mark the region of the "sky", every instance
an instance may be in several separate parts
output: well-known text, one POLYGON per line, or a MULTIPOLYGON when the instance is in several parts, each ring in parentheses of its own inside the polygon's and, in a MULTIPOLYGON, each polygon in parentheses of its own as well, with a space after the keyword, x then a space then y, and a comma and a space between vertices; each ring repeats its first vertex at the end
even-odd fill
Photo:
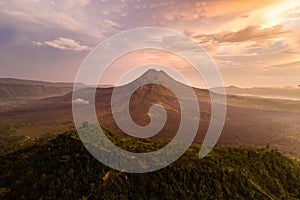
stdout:
MULTIPOLYGON (((278 86, 283 87, 288 85, 297 87, 300 83, 300 2, 293 0, 270 0, 248 1, 228 0, 224 1, 216 0, 100 0, 6 0, 1 0, 0 5, 0 77, 7 77, 51 81, 74 81, 78 70, 86 57, 99 43, 112 36, 131 29, 143 27, 158 27, 171 29, 186 34, 202 46, 213 60, 220 71, 224 84, 243 87, 266 86, 278 86)), ((110 84, 110 79, 115 81, 131 66, 149 62, 160 63, 167 60, 164 64, 168 65, 189 77, 191 84, 201 87, 200 78, 195 76, 191 66, 185 65, 172 55, 161 52, 142 51, 126 55, 113 63, 112 70, 107 79, 103 80, 103 84, 110 84)), ((162 42, 166 45, 170 45, 178 41, 169 39, 162 42)))

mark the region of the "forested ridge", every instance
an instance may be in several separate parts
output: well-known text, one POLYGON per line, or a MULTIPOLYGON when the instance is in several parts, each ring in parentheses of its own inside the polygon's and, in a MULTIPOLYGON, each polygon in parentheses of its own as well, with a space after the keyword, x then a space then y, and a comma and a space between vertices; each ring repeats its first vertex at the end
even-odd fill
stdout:
MULTIPOLYGON (((89 154, 75 132, 70 132, 59 135, 43 144, 37 144, 0 156, 0 171, 1 175, 0 188, 0 199, 300 199, 300 166, 298 162, 284 156, 275 150, 268 148, 232 147, 217 147, 204 159, 198 158, 199 146, 193 146, 179 159, 167 167, 157 171, 143 174, 133 174, 117 171, 103 165, 89 154)), ((113 142, 122 147, 128 147, 133 151, 145 146, 154 149, 163 145, 163 141, 152 142, 148 141, 138 142, 131 138, 124 139, 108 133, 108 135, 113 142)))

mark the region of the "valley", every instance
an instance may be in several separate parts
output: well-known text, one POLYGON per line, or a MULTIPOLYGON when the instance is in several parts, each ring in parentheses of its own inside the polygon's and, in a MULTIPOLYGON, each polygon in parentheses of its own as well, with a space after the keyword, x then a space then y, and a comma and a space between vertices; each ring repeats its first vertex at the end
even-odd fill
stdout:
MULTIPOLYGON (((271 147, 279 150, 285 154, 294 158, 300 159, 300 135, 299 131, 300 123, 300 103, 296 101, 242 97, 229 95, 227 98, 227 114, 224 128, 218 143, 219 145, 230 146, 252 146, 263 147, 268 145, 271 147)), ((69 93, 62 96, 40 99, 18 107, 6 107, 6 110, 0 110, 0 117, 1 123, 23 125, 15 131, 20 135, 29 136, 33 138, 49 134, 57 134, 71 130, 75 130, 72 114, 72 94, 69 93)), ((173 93, 166 88, 156 84, 147 84, 137 90, 131 98, 130 107, 130 113, 134 121, 139 125, 148 125, 150 119, 147 115, 148 110, 153 103, 158 103, 164 107, 167 111, 168 116, 166 124, 160 132, 151 139, 158 139, 171 140, 176 133, 180 119, 180 108, 177 100, 173 93)), ((96 93, 96 108, 98 119, 102 127, 110 131, 119 135, 126 136, 124 132, 120 130, 114 121, 111 110, 111 97, 113 88, 97 88, 96 93)), ((207 130, 210 119, 210 111, 211 107, 209 94, 208 90, 193 88, 198 98, 198 102, 201 113, 200 125, 194 143, 201 144, 207 130)), ((163 72, 155 71, 147 72, 132 83, 140 84, 146 79, 153 78, 163 82, 170 82, 178 85, 178 87, 188 87, 177 82, 163 72)), ((77 95, 84 100, 91 90, 87 88, 77 91, 77 95)))

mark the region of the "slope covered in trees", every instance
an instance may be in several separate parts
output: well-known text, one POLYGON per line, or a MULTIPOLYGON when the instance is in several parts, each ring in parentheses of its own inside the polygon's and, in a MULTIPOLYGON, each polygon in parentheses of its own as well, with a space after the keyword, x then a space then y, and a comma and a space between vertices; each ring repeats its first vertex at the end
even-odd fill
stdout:
MULTIPOLYGON (((300 199, 300 167, 299 163, 284 156, 278 152, 269 148, 229 147, 217 147, 204 159, 198 159, 199 146, 192 146, 179 160, 167 167, 158 171, 144 174, 132 174, 116 171, 100 163, 88 153, 75 133, 64 133, 42 145, 35 145, 0 157, 0 172, 1 176, 0 187, 0 199, 7 199, 300 199)), ((129 139, 120 138, 108 133, 111 140, 119 146, 135 151, 139 151, 143 148, 155 149, 162 146, 164 142, 137 141, 136 139, 129 139)))

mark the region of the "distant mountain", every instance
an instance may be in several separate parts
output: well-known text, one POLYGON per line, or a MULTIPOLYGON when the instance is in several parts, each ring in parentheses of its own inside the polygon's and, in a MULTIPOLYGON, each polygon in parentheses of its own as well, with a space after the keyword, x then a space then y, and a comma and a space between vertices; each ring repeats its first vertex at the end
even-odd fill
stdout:
POLYGON ((293 87, 289 86, 285 87, 261 87, 245 88, 241 88, 233 86, 228 86, 230 87, 226 87, 226 90, 227 94, 232 95, 252 96, 260 97, 265 98, 281 99, 300 100, 300 88, 293 87))
MULTIPOLYGON (((73 84, 75 83, 69 82, 48 82, 44 81, 30 80, 23 79, 7 78, 0 78, 0 83, 2 84, 19 85, 39 85, 53 87, 73 87, 73 84)), ((82 83, 77 84, 81 87, 85 87, 86 85, 82 83)))
MULTIPOLYGON (((68 93, 72 91, 73 87, 73 83, 59 83, 61 82, 56 83, 40 81, 27 80, 7 78, 1 78, 0 81, 0 100, 3 101, 11 101, 26 100, 37 99, 56 96, 60 96, 68 93)), ((81 83, 80 87, 85 87, 85 85, 81 83)))
MULTIPOLYGON (((199 146, 193 146, 179 159, 167 167, 157 171, 141 174, 131 174, 114 170, 104 165, 94 158, 85 148, 76 133, 65 133, 43 145, 37 145, 0 157, 0 198, 4 200, 9 199, 136 199, 230 199, 248 200, 267 199, 273 200, 286 199, 296 200, 300 198, 300 164, 269 148, 229 147, 217 147, 206 157, 200 160, 198 156, 199 146)), ((120 138, 113 134, 107 133, 111 141, 122 148, 133 152, 150 151, 166 144, 162 142, 153 142, 120 138)), ((104 153, 111 153, 108 149, 104 153)))
MULTIPOLYGON (((300 105, 299 101, 293 101, 245 97, 239 96, 228 96, 227 113, 225 125, 218 143, 223 145, 232 146, 246 145, 247 146, 265 146, 269 144, 270 146, 278 149, 288 155, 300 159, 300 139, 299 134, 300 120, 300 105)), ((87 105, 95 101, 88 96, 92 93, 92 88, 87 88, 76 91, 73 95, 69 93, 65 95, 43 99, 18 108, 10 108, 7 106, 0 111, 0 119, 1 123, 18 124, 24 125, 17 129, 17 133, 34 137, 40 136, 47 133, 60 133, 67 130, 75 130, 72 112, 72 96, 74 101, 82 105, 87 105)), ((124 97, 128 96, 128 92, 131 86, 136 85, 141 85, 133 94, 130 99, 130 114, 135 123, 139 125, 144 126, 150 123, 149 107, 154 104, 159 104, 166 109, 167 117, 165 126, 151 139, 155 139, 171 140, 177 132, 181 119, 181 112, 178 100, 173 92, 164 86, 157 84, 148 84, 142 85, 149 80, 155 80, 162 83, 169 83, 176 87, 180 90, 191 89, 191 88, 173 79, 163 71, 149 70, 144 74, 126 85, 117 87, 123 92, 117 97, 121 107, 124 103, 124 97)), ((99 122, 103 127, 116 134, 124 136, 126 135, 117 125, 112 114, 111 105, 111 99, 112 93, 115 88, 96 88, 95 105, 99 122)), ((206 133, 210 121, 211 111, 211 103, 209 91, 201 89, 193 88, 197 97, 201 115, 200 120, 194 116, 189 116, 188 124, 194 122, 194 120, 199 120, 198 134, 193 142, 201 144, 206 133)), ((188 105, 191 100, 190 96, 184 96, 183 99, 188 105)), ((159 111, 153 115, 160 115, 159 111)), ((189 109, 195 109, 191 105, 189 109)), ((190 134, 189 129, 186 134, 190 134)))

